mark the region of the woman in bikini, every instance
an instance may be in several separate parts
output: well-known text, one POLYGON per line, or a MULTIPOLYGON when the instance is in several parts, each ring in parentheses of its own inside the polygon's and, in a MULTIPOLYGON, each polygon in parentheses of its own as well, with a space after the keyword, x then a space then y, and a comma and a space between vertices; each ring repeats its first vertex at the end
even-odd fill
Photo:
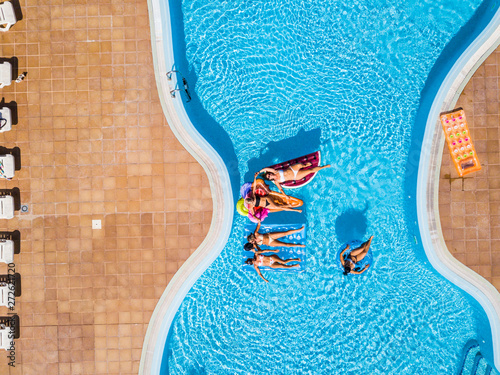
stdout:
POLYGON ((252 250, 255 254, 253 258, 248 258, 245 262, 245 264, 252 265, 255 269, 259 276, 266 282, 268 282, 268 280, 264 278, 259 268, 260 267, 269 267, 275 269, 296 268, 300 266, 299 264, 289 265, 286 263, 295 262, 299 262, 302 260, 299 258, 283 260, 274 254, 272 255, 264 255, 261 253, 268 252, 278 252, 279 250, 260 250, 252 250))
POLYGON ((357 248, 351 251, 345 260, 343 255, 350 247, 348 244, 345 249, 340 253, 340 261, 344 269, 344 275, 351 273, 356 274, 360 274, 364 272, 368 269, 369 265, 370 264, 366 264, 363 269, 359 270, 360 271, 355 271, 356 264, 362 260, 367 254, 369 250, 371 242, 374 236, 371 236, 368 241, 367 241, 362 244, 357 248))
POLYGON ((278 170, 271 168, 264 168, 255 174, 255 178, 256 177, 263 172, 266 179, 273 182, 284 195, 284 192, 281 186, 281 183, 292 181, 300 180, 308 175, 312 173, 316 173, 322 169, 330 167, 330 165, 320 166, 308 169, 303 169, 313 165, 310 163, 298 163, 288 167, 287 169, 283 170, 278 170))
MULTIPOLYGON (((260 207, 266 208, 271 211, 283 211, 302 212, 302 210, 293 208, 285 199, 282 199, 273 195, 263 195, 265 196, 257 195, 255 192, 259 184, 257 182, 256 177, 252 185, 252 189, 251 193, 245 200, 245 205, 252 214, 255 214, 255 208, 260 207)), ((269 191, 269 187, 264 184, 267 190, 269 191)))
POLYGON ((304 228, 304 226, 298 229, 281 232, 259 233, 261 223, 259 222, 254 232, 247 237, 248 242, 245 246, 245 250, 251 246, 265 245, 273 247, 305 247, 305 245, 299 244, 287 243, 277 240, 280 238, 293 234, 301 232, 304 228))

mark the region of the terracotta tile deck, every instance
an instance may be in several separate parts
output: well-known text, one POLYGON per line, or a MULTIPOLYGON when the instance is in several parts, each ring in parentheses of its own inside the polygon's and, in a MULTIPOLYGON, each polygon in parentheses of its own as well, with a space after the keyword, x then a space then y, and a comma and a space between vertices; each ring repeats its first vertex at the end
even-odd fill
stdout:
POLYGON ((500 76, 500 46, 486 60, 478 69, 463 91, 456 106, 464 108, 474 144, 482 166, 481 171, 459 178, 453 165, 446 144, 443 153, 439 198, 440 217, 444 236, 448 248, 457 259, 484 277, 500 291, 500 163, 499 150, 500 100, 499 82, 500 76))
MULTIPOLYGON (((21 168, 12 181, 0 180, 0 188, 20 187, 22 204, 29 204, 29 213, 17 213, 13 220, 0 220, 0 230, 20 230, 22 238, 21 254, 15 256, 16 270, 22 274, 22 295, 16 302, 16 311, 20 316, 22 338, 16 341, 16 368, 8 368, 6 355, 0 351, 0 374, 137 374, 143 341, 150 315, 171 277, 205 237, 211 220, 212 203, 206 175, 200 166, 177 141, 168 127, 159 102, 153 70, 148 13, 146 0, 92 2, 49 0, 20 0, 24 18, 7 33, 0 33, 0 57, 18 57, 19 72, 28 71, 27 79, 0 90, 5 102, 17 102, 19 122, 9 133, 0 133, 0 146, 21 148, 21 168), (91 230, 92 219, 102 219, 102 230, 91 230)), ((0 315, 7 315, 8 309, 0 306, 0 315)), ((7 272, 7 266, 0 264, 0 274, 7 272)))

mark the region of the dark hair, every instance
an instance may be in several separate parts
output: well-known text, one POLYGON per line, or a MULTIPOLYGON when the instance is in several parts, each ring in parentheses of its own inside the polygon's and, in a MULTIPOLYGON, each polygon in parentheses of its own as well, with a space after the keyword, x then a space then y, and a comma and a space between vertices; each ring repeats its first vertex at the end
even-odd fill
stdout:
POLYGON ((248 235, 247 238, 248 241, 251 242, 251 240, 256 238, 257 237, 253 234, 255 233, 252 233, 248 235))
POLYGON ((252 258, 248 258, 245 262, 245 264, 252 265, 253 265, 254 259, 252 258))
POLYGON ((266 172, 265 174, 265 178, 269 180, 273 180, 270 178, 274 176, 274 173, 270 172, 266 172))
POLYGON ((250 243, 246 243, 244 246, 244 250, 249 251, 250 251, 254 248, 253 244, 250 243))
POLYGON ((351 267, 350 267, 346 264, 345 263, 344 268, 343 275, 348 275, 351 271, 352 270, 351 267))

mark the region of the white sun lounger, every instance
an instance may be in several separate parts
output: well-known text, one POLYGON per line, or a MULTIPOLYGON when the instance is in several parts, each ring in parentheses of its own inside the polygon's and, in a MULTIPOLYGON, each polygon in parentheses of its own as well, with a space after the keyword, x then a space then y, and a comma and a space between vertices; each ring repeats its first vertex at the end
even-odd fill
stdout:
POLYGON ((9 86, 12 82, 12 65, 8 62, 6 61, 0 64, 0 88, 2 88, 6 86, 9 86))
POLYGON ((7 350, 7 351, 10 349, 13 339, 9 338, 9 335, 11 331, 10 327, 2 327, 4 328, 0 328, 0 349, 7 350))
POLYGON ((6 132, 11 130, 12 128, 12 120, 11 109, 7 107, 0 107, 0 132, 6 132))
POLYGON ((0 31, 5 32, 9 30, 16 22, 17 20, 14 9, 13 5, 10 1, 6 1, 0 4, 0 31))
POLYGON ((14 217, 14 199, 13 197, 9 195, 4 195, 6 196, 0 196, 0 219, 10 219, 14 217))
POLYGON ((5 239, 1 239, 0 242, 0 262, 3 262, 8 264, 14 262, 14 242, 11 240, 5 239))
POLYGON ((9 284, 5 283, 0 283, 0 306, 4 306, 9 307, 8 303, 9 291, 9 284))
POLYGON ((0 155, 0 177, 3 178, 10 180, 14 176, 15 170, 15 160, 14 156, 10 154, 5 154, 7 155, 0 155))

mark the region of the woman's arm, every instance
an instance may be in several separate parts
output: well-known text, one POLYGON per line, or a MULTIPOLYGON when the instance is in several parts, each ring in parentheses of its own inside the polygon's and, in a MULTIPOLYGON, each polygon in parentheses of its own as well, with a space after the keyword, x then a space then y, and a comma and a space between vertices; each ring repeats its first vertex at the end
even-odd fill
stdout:
POLYGON ((258 175, 259 174, 255 174, 254 179, 251 186, 252 197, 255 197, 256 182, 258 175))
POLYGON ((275 180, 273 180, 273 183, 277 186, 281 193, 286 195, 286 194, 282 188, 282 187, 279 181, 275 180))
MULTIPOLYGON (((260 170, 256 175, 257 176, 258 174, 268 172, 273 174, 276 175, 278 174, 278 171, 272 168, 267 167, 260 170)), ((276 178, 271 181, 275 184, 282 194, 285 194, 279 181, 276 178)))
POLYGON ((274 173, 272 174, 278 173, 277 170, 274 169, 269 167, 267 167, 262 169, 256 174, 265 173, 263 172, 267 172, 274 173))
POLYGON ((253 245, 252 249, 248 250, 245 251, 248 251, 253 252, 255 254, 257 252, 255 246, 257 245, 253 244, 251 245, 253 245))
POLYGON ((256 271, 261 278, 266 282, 268 282, 268 280, 264 278, 259 268, 254 264, 253 264, 256 271))
POLYGON ((352 270, 351 273, 356 274, 361 274, 366 271, 369 267, 371 265, 367 264, 366 264, 364 268, 360 271, 356 271, 352 270))
POLYGON ((343 255, 345 252, 346 251, 350 248, 350 245, 347 245, 345 249, 341 251, 340 256, 339 254, 340 261, 343 267, 345 264, 345 263, 343 255))
POLYGON ((252 184, 252 191, 254 191, 256 185, 256 181, 261 172, 260 170, 258 173, 257 171, 254 175, 254 180, 252 184))
POLYGON ((261 226, 261 221, 259 220, 255 230, 254 231, 254 236, 257 236, 259 230, 261 226))

